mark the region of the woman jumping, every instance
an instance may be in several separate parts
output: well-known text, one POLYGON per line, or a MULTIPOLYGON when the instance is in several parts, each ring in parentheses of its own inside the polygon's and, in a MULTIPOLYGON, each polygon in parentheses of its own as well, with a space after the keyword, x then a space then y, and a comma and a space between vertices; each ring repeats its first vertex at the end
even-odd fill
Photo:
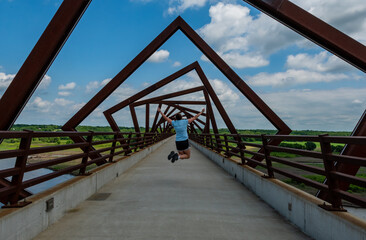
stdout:
POLYGON ((168 158, 173 164, 176 160, 181 159, 189 159, 190 157, 190 152, 188 139, 187 126, 195 120, 203 113, 205 109, 203 107, 202 111, 193 117, 189 119, 182 119, 182 117, 179 113, 175 115, 176 120, 172 120, 163 113, 159 107, 157 111, 161 113, 162 117, 173 126, 176 132, 176 146, 178 153, 175 153, 173 150, 168 156, 168 158))

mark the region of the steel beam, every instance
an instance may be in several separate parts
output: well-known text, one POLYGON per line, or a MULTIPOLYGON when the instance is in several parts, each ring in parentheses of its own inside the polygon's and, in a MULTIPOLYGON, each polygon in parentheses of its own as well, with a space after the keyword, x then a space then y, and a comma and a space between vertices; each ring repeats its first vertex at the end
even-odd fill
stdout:
POLYGON ((160 101, 165 99, 172 98, 193 93, 204 90, 204 87, 202 86, 198 86, 200 87, 196 87, 180 91, 164 95, 148 99, 143 100, 138 102, 139 103, 134 104, 135 106, 142 105, 149 103, 152 103, 160 101))
MULTIPOLYGON (((151 132, 153 132, 154 127, 155 128, 157 121, 157 120, 159 116, 159 112, 157 110, 155 116, 154 121, 151 128, 151 132)), ((160 104, 159 103, 158 108, 161 108, 162 104, 160 104)))
MULTIPOLYGON (((119 86, 137 69, 167 40, 178 30, 179 19, 176 19, 165 29, 146 47, 124 68, 104 87, 86 104, 65 124, 62 129, 67 130, 74 127, 78 125, 89 115, 119 86)), ((152 87, 148 89, 153 89, 152 87)))
MULTIPOLYGON (((185 107, 173 104, 169 104, 169 106, 173 107, 183 112, 188 114, 193 117, 194 116, 188 113, 191 112, 197 114, 199 113, 199 111, 185 107)), ((204 123, 203 121, 199 119, 195 120, 204 125, 205 125, 205 121, 204 123)), ((201 116, 203 116, 202 114, 201 116)))
POLYGON ((0 110, 1 114, 0 123, 0 130, 9 130, 29 100, 63 46, 92 0, 64 0, 38 41, 18 72, 0 100, 0 110))
POLYGON ((202 52, 238 89, 275 127, 279 130, 290 133, 291 129, 281 120, 257 94, 242 80, 208 44, 180 17, 178 17, 180 30, 199 48, 202 52))
MULTIPOLYGON (((290 129, 255 93, 222 59, 181 17, 178 17, 141 52, 118 74, 82 108, 64 125, 63 129, 67 130, 78 125, 82 121, 122 83, 168 39, 179 29, 208 57, 211 61, 253 104, 276 128, 287 132, 291 132, 290 129)), ((111 114, 120 109, 120 106, 115 106, 115 108, 107 110, 104 115, 111 114)), ((155 89, 151 88, 145 91, 151 91, 155 89)))
MULTIPOLYGON (((341 153, 341 155, 361 157, 364 158, 366 155, 366 148, 362 145, 352 145, 350 144, 345 146, 341 153)), ((337 162, 335 165, 336 171, 342 173, 348 174, 354 176, 359 172, 360 166, 351 164, 339 163, 337 162)), ((364 112, 352 133, 351 136, 366 136, 366 111, 364 111, 364 112)), ((318 197, 322 199, 327 200, 329 199, 329 194, 325 191, 318 191, 316 195, 318 197)), ((348 182, 340 181, 339 182, 339 189, 344 191, 348 190, 350 184, 348 182)), ((326 179, 324 183, 327 184, 328 180, 326 179)))
MULTIPOLYGON (((207 103, 204 101, 193 101, 177 100, 165 101, 162 100, 158 101, 150 102, 150 104, 166 104, 164 105, 171 104, 188 105, 204 105, 207 103)), ((136 108, 136 106, 144 105, 144 104, 140 102, 136 102, 133 104, 136 108)))
POLYGON ((135 109, 133 105, 130 105, 130 111, 134 126, 135 130, 135 132, 139 133, 140 131, 140 130, 136 114, 135 109))
POLYGON ((243 0, 266 14, 310 40, 341 58, 362 71, 366 73, 366 46, 360 43, 303 9, 288 0, 243 0))
POLYGON ((199 76, 205 87, 207 92, 210 96, 219 112, 225 123, 232 135, 233 134, 237 134, 236 128, 234 126, 220 101, 212 87, 203 71, 198 63, 197 62, 196 71, 199 76))
POLYGON ((149 111, 150 107, 150 104, 146 104, 146 109, 145 124, 145 132, 149 132, 149 119, 150 109, 149 111))
MULTIPOLYGON (((207 108, 208 116, 206 116, 210 119, 213 129, 213 130, 215 134, 219 134, 219 133, 213 111, 210 99, 208 94, 207 91, 204 91, 204 95, 207 103, 207 108)), ((207 129, 207 133, 209 133, 209 129, 207 129)))

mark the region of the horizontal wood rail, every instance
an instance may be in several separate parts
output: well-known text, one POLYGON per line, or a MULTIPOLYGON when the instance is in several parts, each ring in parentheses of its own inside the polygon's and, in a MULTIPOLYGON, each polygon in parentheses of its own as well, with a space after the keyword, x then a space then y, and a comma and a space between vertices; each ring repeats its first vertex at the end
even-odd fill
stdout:
POLYGON ((266 177, 274 178, 276 173, 319 190, 326 191, 329 193, 331 206, 326 207, 330 210, 343 210, 342 199, 362 207, 366 207, 366 198, 360 196, 356 194, 340 190, 338 186, 340 183, 345 182, 361 187, 366 188, 366 179, 339 172, 334 168, 335 163, 338 162, 362 166, 366 166, 366 158, 343 155, 340 155, 332 152, 331 144, 358 145, 366 145, 366 137, 346 137, 322 135, 316 136, 275 135, 253 135, 231 134, 215 134, 205 133, 199 134, 191 133, 190 139, 215 151, 228 157, 235 157, 239 159, 239 164, 254 164, 266 169, 266 177), (271 140, 276 140, 290 142, 309 142, 318 143, 321 147, 320 151, 300 149, 289 146, 274 146, 269 144, 271 140), (319 160, 319 165, 323 165, 323 167, 309 165, 305 163, 293 161, 289 158, 280 157, 271 155, 274 153, 285 153, 294 154, 300 157, 305 157, 319 160), (287 170, 289 167, 315 175, 324 176, 328 181, 322 183, 292 172, 287 170), (274 162, 285 165, 286 169, 272 165, 274 162), (256 143, 245 141, 249 139, 256 139, 256 143), (267 160, 264 162, 257 161, 258 157, 267 160), (257 152, 260 148, 265 150, 261 153, 257 152))
POLYGON ((12 139, 20 144, 13 150, 6 150, 0 151, 0 161, 11 158, 15 158, 15 163, 13 167, 0 170, 0 198, 0 202, 4 204, 4 207, 20 207, 25 205, 19 201, 29 194, 25 189, 60 176, 64 174, 76 173, 83 175, 87 174, 87 167, 93 164, 103 162, 108 163, 113 162, 114 157, 122 154, 125 156, 129 154, 140 150, 148 146, 170 137, 173 133, 161 133, 119 132, 77 132, 73 131, 55 132, 11 131, 0 131, 0 139, 12 139), (59 164, 64 164, 68 162, 67 166, 59 170, 27 180, 23 179, 24 173, 43 168, 52 168, 59 164), (61 144, 53 146, 33 147, 32 142, 35 138, 39 139, 46 138, 60 138, 69 140, 67 144, 61 144), (59 151, 64 151, 69 150, 64 156, 53 157, 37 162, 29 161, 30 157, 36 160, 39 154, 59 152, 53 155, 60 155, 59 151), (76 136, 85 138, 86 142, 72 143, 71 138, 76 136), (97 158, 90 158, 97 153, 101 156, 97 158), (124 143, 119 143, 124 139, 124 143))

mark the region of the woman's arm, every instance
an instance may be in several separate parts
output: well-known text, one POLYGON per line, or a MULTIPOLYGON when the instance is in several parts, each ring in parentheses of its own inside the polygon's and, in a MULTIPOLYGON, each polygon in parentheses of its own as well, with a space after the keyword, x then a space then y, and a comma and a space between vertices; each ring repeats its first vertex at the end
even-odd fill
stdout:
POLYGON ((202 111, 193 117, 189 119, 188 118, 188 123, 191 123, 195 120, 203 113, 204 113, 205 109, 204 107, 202 110, 202 111))
POLYGON ((157 111, 160 112, 160 113, 165 120, 171 124, 172 124, 172 120, 168 117, 162 112, 161 111, 160 107, 159 109, 158 107, 157 111))

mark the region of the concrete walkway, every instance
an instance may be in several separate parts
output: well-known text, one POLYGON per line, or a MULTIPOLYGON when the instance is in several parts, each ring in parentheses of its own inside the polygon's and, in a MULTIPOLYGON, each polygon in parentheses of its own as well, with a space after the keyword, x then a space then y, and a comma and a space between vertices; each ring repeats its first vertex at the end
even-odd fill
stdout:
POLYGON ((192 157, 188 160, 180 160, 173 164, 167 160, 167 154, 174 149, 174 140, 167 143, 126 173, 104 187, 91 199, 80 204, 77 208, 70 211, 58 222, 39 235, 35 239, 151 239, 269 239, 273 240, 278 239, 310 239, 289 223, 282 219, 278 214, 220 168, 214 164, 194 148, 192 150, 192 157))

